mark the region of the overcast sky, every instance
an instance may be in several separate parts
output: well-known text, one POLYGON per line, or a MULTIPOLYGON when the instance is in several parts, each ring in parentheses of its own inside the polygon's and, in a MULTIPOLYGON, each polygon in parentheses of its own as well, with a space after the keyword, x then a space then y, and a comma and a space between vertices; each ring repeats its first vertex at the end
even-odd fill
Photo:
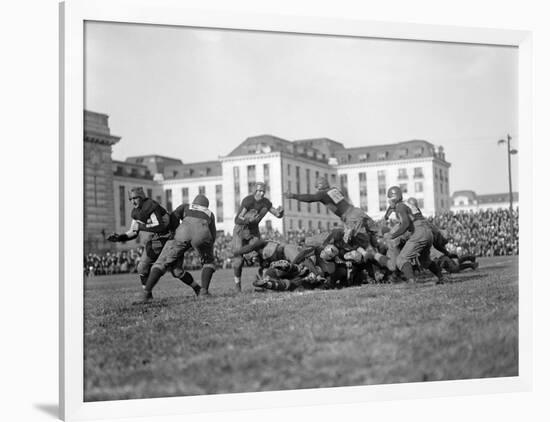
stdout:
MULTIPOLYGON (((508 192, 506 149, 496 142, 510 133, 513 145, 517 148, 517 49, 508 47, 337 37, 105 23, 87 23, 85 34, 85 109, 109 114, 111 133, 123 137, 113 148, 113 158, 121 160, 133 155, 156 154, 179 158, 185 162, 213 160, 227 154, 247 137, 268 133, 289 140, 327 137, 352 147, 400 142, 412 139, 423 139, 445 148, 447 159, 451 163, 450 192, 467 189, 482 193, 508 192)), ((512 156, 513 189, 517 191, 517 156, 512 156)))

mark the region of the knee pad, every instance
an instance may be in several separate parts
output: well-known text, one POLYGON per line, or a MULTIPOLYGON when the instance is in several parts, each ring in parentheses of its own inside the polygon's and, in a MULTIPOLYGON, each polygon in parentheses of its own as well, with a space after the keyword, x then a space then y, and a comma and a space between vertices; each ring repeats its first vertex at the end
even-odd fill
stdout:
POLYGON ((170 269, 170 271, 174 278, 178 278, 179 279, 184 275, 185 271, 180 267, 174 267, 170 269))

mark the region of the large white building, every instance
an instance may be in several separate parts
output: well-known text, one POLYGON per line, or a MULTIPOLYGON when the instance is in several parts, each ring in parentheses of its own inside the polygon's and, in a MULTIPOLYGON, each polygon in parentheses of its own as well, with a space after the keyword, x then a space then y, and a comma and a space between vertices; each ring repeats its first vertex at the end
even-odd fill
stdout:
POLYGON ((229 154, 220 158, 219 162, 212 162, 170 166, 166 167, 160 183, 165 193, 165 202, 179 203, 189 201, 198 193, 204 193, 211 199, 211 209, 216 212, 219 229, 229 233, 233 229, 234 217, 242 199, 252 192, 255 181, 264 181, 268 187, 266 195, 275 206, 282 205, 285 209, 285 217, 279 220, 268 214, 262 223, 265 227, 285 232, 298 229, 326 229, 338 224, 339 220, 320 203, 302 203, 284 198, 284 192, 313 193, 316 179, 323 175, 333 185, 341 187, 354 205, 363 209, 376 220, 383 215, 387 206, 386 192, 390 186, 399 185, 407 196, 417 197, 426 215, 450 210, 449 167, 442 148, 436 148, 427 141, 415 140, 394 144, 347 149, 341 143, 325 138, 290 141, 270 135, 263 135, 248 138, 229 154))
MULTIPOLYGON (((327 229, 339 224, 339 220, 320 203, 302 203, 284 198, 284 192, 313 193, 316 179, 321 176, 326 177, 331 185, 339 186, 354 205, 363 209, 375 220, 383 216, 387 206, 386 192, 390 186, 396 185, 401 187, 406 197, 413 196, 417 198, 425 215, 448 211, 451 207, 449 188, 449 173, 450 163, 446 161, 443 149, 423 140, 413 140, 393 144, 347 148, 342 143, 326 138, 320 138, 290 141, 271 135, 254 136, 246 139, 227 155, 213 161, 186 164, 176 158, 153 155, 130 157, 123 162, 110 159, 111 146, 121 139, 110 134, 107 115, 85 111, 85 137, 86 151, 101 147, 108 160, 103 160, 102 178, 97 177, 95 167, 85 165, 85 177, 88 182, 87 198, 97 191, 97 182, 102 181, 101 189, 106 190, 103 182, 112 180, 112 192, 103 194, 105 198, 112 198, 111 205, 102 212, 115 213, 113 217, 97 221, 87 235, 92 240, 88 249, 107 249, 113 246, 104 240, 105 234, 112 231, 123 232, 129 227, 131 210, 127 195, 128 189, 141 185, 150 197, 158 201, 170 211, 182 203, 190 202, 200 192, 210 198, 210 209, 215 213, 218 230, 228 233, 232 232, 236 212, 243 198, 252 192, 255 182, 262 181, 267 184, 267 196, 275 207, 282 205, 286 211, 283 219, 277 219, 269 213, 262 222, 263 227, 285 233, 291 230, 327 229)), ((127 242, 126 248, 142 242, 142 238, 135 242, 127 242)))

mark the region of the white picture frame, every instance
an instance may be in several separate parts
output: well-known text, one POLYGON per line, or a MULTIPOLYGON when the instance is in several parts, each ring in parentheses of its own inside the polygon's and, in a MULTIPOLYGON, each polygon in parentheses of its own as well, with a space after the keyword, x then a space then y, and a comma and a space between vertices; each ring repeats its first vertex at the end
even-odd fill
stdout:
POLYGON ((61 177, 60 314, 60 416, 67 421, 107 418, 149 417, 204 412, 349 403, 379 400, 446 397, 446 396, 529 391, 532 385, 532 281, 531 242, 532 224, 526 211, 520 215, 522 250, 519 260, 520 272, 519 295, 519 377, 391 385, 347 387, 328 389, 289 391, 99 402, 83 402, 83 298, 82 267, 83 177, 82 145, 84 97, 84 33, 84 21, 101 21, 303 33, 515 46, 519 49, 519 140, 522 157, 520 164, 520 187, 523 205, 529 208, 532 201, 531 153, 532 149, 531 106, 531 33, 523 31, 375 22, 367 21, 229 12, 217 12, 186 9, 177 1, 122 0, 96 1, 69 0, 61 5, 61 106, 63 122, 61 128, 61 177))

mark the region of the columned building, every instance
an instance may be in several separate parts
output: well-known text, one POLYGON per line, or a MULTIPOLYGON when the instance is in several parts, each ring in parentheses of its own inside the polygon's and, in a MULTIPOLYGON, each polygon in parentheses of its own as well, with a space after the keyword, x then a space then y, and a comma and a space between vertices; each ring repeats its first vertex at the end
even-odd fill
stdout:
POLYGON ((111 135, 107 115, 86 110, 84 114, 84 209, 84 252, 107 250, 111 248, 105 237, 115 230, 115 214, 113 173, 112 162, 112 146, 119 141, 120 137, 111 135))

